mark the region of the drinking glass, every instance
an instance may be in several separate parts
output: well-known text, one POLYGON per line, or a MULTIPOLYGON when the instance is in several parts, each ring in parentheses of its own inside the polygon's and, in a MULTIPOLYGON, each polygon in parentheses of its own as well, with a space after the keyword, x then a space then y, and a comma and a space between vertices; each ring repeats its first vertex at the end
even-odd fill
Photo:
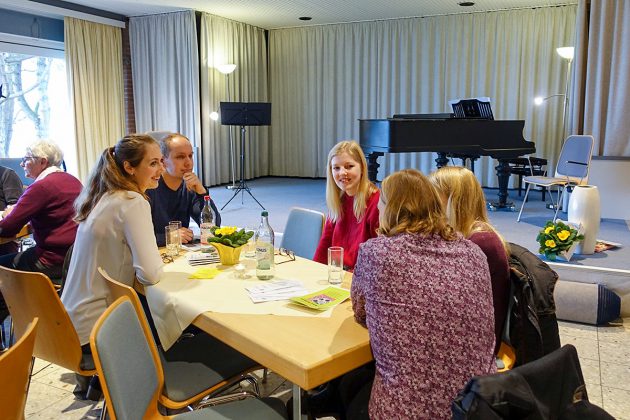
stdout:
MULTIPOLYGON (((182 225, 181 221, 169 221, 169 226, 172 226, 179 230, 181 229, 182 225)), ((177 252, 179 253, 182 250, 181 233, 178 234, 179 239, 179 243, 177 252)))
POLYGON ((342 281, 343 275, 343 247, 334 246, 328 248, 328 280, 329 284, 334 285, 340 285, 342 281))
MULTIPOLYGON (((247 258, 255 258, 256 256, 255 239, 255 233, 248 241, 245 245, 244 252, 244 256, 247 258)), ((257 228, 253 227, 248 227, 244 228, 246 232, 255 232, 257 228)))
POLYGON ((177 256, 179 253, 179 249, 181 245, 181 238, 179 230, 177 226, 168 224, 170 225, 165 226, 165 233, 166 251, 167 255, 172 256, 177 256))

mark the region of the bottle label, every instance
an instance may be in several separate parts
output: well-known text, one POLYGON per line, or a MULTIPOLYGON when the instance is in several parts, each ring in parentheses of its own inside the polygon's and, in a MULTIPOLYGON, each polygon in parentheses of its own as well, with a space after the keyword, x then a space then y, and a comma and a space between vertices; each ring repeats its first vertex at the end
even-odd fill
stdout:
POLYGON ((271 269, 273 262, 273 249, 271 244, 265 243, 256 243, 256 249, 257 269, 267 270, 271 269))

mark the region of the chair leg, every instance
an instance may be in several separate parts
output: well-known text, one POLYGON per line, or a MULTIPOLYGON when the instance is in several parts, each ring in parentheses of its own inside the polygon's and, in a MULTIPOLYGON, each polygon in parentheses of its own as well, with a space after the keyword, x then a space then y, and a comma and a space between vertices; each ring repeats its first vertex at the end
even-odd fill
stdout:
POLYGON ((562 187, 558 186, 558 200, 556 204, 556 207, 554 217, 554 222, 556 221, 558 212, 560 208, 560 203, 563 201, 561 201, 564 194, 564 187, 562 187))
POLYGON ((526 191, 521 207, 517 218, 517 222, 520 222, 521 217, 524 206, 527 201, 528 195, 532 184, 528 184, 527 187, 526 191))

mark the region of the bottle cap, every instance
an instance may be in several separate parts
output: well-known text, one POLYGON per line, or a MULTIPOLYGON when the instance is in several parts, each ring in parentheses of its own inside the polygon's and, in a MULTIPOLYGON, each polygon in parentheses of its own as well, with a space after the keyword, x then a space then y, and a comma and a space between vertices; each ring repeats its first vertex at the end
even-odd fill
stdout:
POLYGON ((204 201, 208 201, 210 200, 210 196, 209 195, 205 195, 204 197, 204 201))
POLYGON ((268 217, 268 212, 266 211, 262 211, 261 214, 262 217, 268 217))

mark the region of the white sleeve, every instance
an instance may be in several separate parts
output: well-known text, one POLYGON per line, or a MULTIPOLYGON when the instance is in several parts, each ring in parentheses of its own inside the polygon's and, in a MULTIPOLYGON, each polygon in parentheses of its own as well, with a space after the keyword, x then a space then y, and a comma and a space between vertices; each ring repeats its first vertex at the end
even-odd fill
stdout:
POLYGON ((131 250, 134 269, 138 280, 143 284, 154 284, 160 281, 164 265, 160 256, 155 237, 151 216, 150 205, 143 197, 139 196, 133 198, 123 217, 124 229, 125 238, 131 250))

